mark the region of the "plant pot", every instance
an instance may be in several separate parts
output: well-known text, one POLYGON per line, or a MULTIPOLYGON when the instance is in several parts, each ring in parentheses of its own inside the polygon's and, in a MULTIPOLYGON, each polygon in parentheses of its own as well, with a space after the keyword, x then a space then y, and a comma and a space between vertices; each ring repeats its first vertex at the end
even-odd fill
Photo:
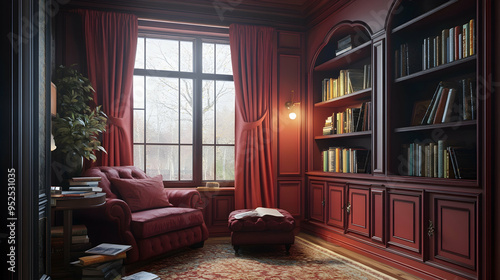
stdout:
POLYGON ((77 153, 73 151, 68 153, 61 152, 58 148, 51 153, 52 158, 52 162, 51 166, 52 170, 52 176, 51 184, 57 186, 63 186, 63 188, 68 187, 69 183, 69 179, 77 176, 81 176, 83 168, 83 157, 77 153))

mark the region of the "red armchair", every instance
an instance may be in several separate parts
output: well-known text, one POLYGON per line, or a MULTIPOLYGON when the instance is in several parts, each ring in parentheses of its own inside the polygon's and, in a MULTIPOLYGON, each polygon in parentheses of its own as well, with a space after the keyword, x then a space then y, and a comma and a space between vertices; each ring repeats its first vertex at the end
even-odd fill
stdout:
POLYGON ((151 258, 185 246, 202 247, 204 242, 208 237, 208 231, 203 219, 201 208, 202 203, 199 192, 193 189, 163 189, 171 206, 143 210, 131 209, 126 201, 127 197, 121 197, 116 184, 120 179, 131 179, 126 182, 135 182, 133 179, 152 179, 141 170, 133 166, 124 166, 120 167, 95 167, 84 172, 83 176, 98 176, 102 178, 99 185, 106 194, 106 204, 100 207, 83 211, 77 213, 78 217, 87 225, 90 241, 96 245, 105 242, 132 245, 132 249, 127 253, 126 263, 130 263, 151 258))

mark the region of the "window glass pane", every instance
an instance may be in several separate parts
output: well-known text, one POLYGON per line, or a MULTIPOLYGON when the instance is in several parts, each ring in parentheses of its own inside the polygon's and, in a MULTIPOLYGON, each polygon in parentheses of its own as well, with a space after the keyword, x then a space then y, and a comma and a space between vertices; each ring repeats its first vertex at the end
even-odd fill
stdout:
POLYGON ((180 129, 180 143, 187 144, 193 144, 193 80, 189 79, 180 79, 180 129))
POLYGON ((142 76, 138 76, 134 75, 133 80, 133 108, 138 109, 144 109, 144 77, 142 76))
POLYGON ((216 84, 216 138, 217 144, 234 144, 235 125, 234 121, 235 115, 235 95, 234 82, 230 81, 217 81, 216 84))
POLYGON ((227 44, 217 44, 216 47, 216 74, 223 74, 232 75, 232 68, 230 50, 230 46, 227 44))
POLYGON ((216 180, 234 180, 234 169, 235 165, 234 156, 234 146, 220 146, 216 148, 216 180))
POLYGON ((177 181, 179 177, 178 166, 179 168, 179 147, 172 145, 150 145, 146 147, 146 155, 147 159, 146 168, 146 173, 150 176, 155 176, 161 174, 164 181, 177 181))
POLYGON ((181 41, 180 44, 180 67, 181 67, 180 71, 189 72, 193 72, 193 42, 187 41, 181 41))
POLYGON ((145 138, 144 137, 144 110, 134 110, 133 113, 134 114, 133 119, 133 142, 136 143, 144 143, 145 138))
POLYGON ((180 166, 181 170, 180 175, 180 180, 193 180, 193 151, 192 146, 181 146, 180 151, 181 151, 180 155, 181 159, 180 166))
POLYGON ((147 77, 146 82, 147 95, 146 108, 146 143, 178 143, 179 139, 179 79, 173 78, 147 77))
POLYGON ((202 59, 203 73, 207 73, 212 74, 214 73, 214 57, 215 45, 210 43, 203 43, 202 48, 202 59))
POLYGON ((214 180, 214 174, 215 170, 214 161, 214 147, 212 146, 203 146, 203 152, 202 159, 203 157, 202 172, 202 180, 214 180))
POLYGON ((145 170, 144 161, 144 145, 134 145, 134 156, 133 154, 134 160, 134 166, 144 171, 145 170))
POLYGON ((144 38, 139 37, 137 42, 137 46, 135 62, 134 68, 141 69, 145 68, 144 67, 144 38))
POLYGON ((179 71, 179 44, 177 40, 154 39, 148 38, 146 40, 146 69, 162 70, 179 71))
POLYGON ((215 110, 214 101, 215 103, 214 96, 214 82, 216 81, 210 80, 203 80, 202 87, 202 110, 203 114, 202 117, 203 121, 202 128, 202 138, 203 144, 214 144, 214 130, 215 126, 214 124, 215 110))

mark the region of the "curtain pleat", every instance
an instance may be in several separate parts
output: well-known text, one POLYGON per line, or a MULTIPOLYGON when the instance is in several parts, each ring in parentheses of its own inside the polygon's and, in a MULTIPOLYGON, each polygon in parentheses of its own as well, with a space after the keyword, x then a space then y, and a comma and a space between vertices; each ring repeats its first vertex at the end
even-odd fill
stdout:
POLYGON ((98 166, 121 166, 133 164, 132 113, 132 83, 138 36, 138 21, 136 15, 88 10, 78 10, 82 17, 86 49, 88 76, 96 92, 94 99, 96 104, 102 105, 102 109, 109 117, 107 130, 102 136, 102 145, 108 153, 101 153, 96 162, 91 165, 98 166))
POLYGON ((236 95, 235 102, 236 109, 235 124, 235 205, 236 209, 263 207, 275 207, 275 192, 272 161, 271 139, 270 104, 272 89, 273 47, 275 30, 269 27, 251 26, 232 24, 229 29, 230 46, 236 95))

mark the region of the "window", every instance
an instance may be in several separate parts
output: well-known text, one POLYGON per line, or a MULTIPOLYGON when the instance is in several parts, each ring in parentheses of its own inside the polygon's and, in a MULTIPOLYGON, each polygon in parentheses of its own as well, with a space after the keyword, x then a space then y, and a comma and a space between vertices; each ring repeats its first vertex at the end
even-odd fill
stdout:
POLYGON ((151 176, 161 174, 167 186, 194 186, 203 185, 205 181, 218 181, 222 184, 232 184, 234 180, 234 138, 235 96, 229 45, 228 41, 214 40, 201 37, 162 37, 140 36, 138 42, 134 74, 134 111, 133 135, 134 147, 134 165, 144 170, 151 176))

